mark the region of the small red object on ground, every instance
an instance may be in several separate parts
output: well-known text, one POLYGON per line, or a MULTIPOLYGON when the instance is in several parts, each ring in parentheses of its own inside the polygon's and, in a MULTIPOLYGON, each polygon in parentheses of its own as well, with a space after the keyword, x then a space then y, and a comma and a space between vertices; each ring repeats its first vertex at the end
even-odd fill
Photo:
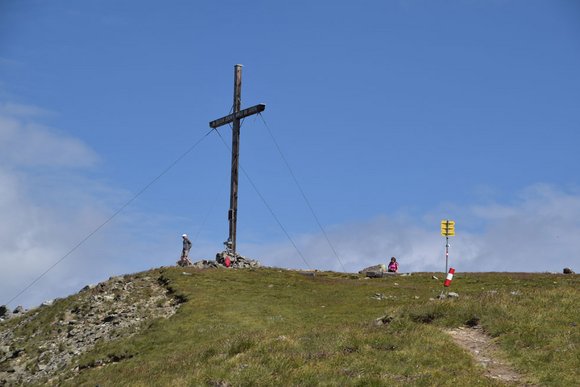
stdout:
POLYGON ((452 281, 454 273, 455 273, 455 269, 450 267, 449 272, 444 283, 444 287, 449 287, 452 281))

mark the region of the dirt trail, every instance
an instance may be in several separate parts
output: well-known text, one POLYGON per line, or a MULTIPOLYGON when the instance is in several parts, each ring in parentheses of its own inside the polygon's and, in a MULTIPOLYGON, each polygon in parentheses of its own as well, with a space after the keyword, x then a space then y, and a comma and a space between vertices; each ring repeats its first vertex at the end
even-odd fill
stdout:
POLYGON ((480 327, 477 326, 473 328, 461 327, 444 331, 449 334, 459 346, 469 351, 479 365, 485 368, 485 375, 490 378, 495 379, 510 384, 517 385, 534 386, 524 382, 524 377, 515 370, 510 364, 505 361, 498 355, 501 351, 489 336, 484 333, 480 327))

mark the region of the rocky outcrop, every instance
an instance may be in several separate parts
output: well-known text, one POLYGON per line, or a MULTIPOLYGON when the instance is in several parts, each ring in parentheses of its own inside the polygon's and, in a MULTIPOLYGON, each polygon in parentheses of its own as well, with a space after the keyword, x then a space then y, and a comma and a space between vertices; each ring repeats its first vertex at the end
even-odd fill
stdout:
POLYGON ((17 306, 12 312, 6 305, 2 305, 1 307, 0 305, 0 322, 11 318, 20 316, 21 315, 27 311, 21 306, 17 306))
POLYGON ((174 314, 178 306, 178 301, 169 296, 163 282, 154 277, 135 275, 131 276, 116 277, 95 286, 87 286, 71 300, 57 300, 52 306, 38 308, 25 313, 21 319, 7 322, 0 325, 0 386, 16 384, 20 385, 45 382, 65 370, 69 370, 74 359, 79 355, 92 349, 96 343, 130 336, 138 332, 144 321, 160 317, 168 317, 174 314), (53 318, 46 324, 47 315, 53 318), (53 313, 48 314, 50 308, 53 313))

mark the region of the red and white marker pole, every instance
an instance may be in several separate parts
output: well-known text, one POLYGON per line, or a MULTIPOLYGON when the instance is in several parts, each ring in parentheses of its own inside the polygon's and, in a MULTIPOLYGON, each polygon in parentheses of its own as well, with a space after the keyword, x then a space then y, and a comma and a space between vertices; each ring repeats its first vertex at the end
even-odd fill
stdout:
POLYGON ((446 265, 445 270, 446 272, 448 267, 449 253, 449 246, 450 248, 449 242, 449 238, 450 237, 446 236, 446 247, 445 245, 446 251, 445 249, 446 265))
POLYGON ((452 281, 455 271, 455 269, 454 268, 450 268, 448 274, 444 283, 444 287, 449 287, 452 281))

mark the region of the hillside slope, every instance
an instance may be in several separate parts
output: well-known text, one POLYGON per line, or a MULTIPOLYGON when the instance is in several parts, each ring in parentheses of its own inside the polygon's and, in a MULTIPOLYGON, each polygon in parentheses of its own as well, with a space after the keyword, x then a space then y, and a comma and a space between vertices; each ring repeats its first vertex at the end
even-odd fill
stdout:
POLYGON ((245 270, 163 268, 116 279, 0 325, 0 337, 5 355, 0 354, 0 385, 31 382, 71 385, 321 385, 502 385, 503 381, 489 378, 482 367, 446 333, 445 329, 476 325, 499 347, 499 355, 520 374, 519 384, 574 385, 580 380, 579 287, 578 275, 498 273, 457 273, 451 289, 459 294, 459 298, 437 299, 442 290, 442 282, 428 273, 370 279, 355 275, 326 272, 307 273, 266 268, 245 270), (95 338, 83 352, 66 340, 69 335, 84 337, 81 318, 97 321, 96 326, 116 326, 95 338), (67 353, 68 360, 50 370, 44 361, 52 345, 52 353, 67 353), (28 368, 28 379, 15 379, 14 374, 28 368))
POLYGON ((44 306, 28 312, 19 318, 7 321, 0 325, 0 384, 27 384, 50 380, 70 367, 78 356, 93 349, 95 344, 133 335, 145 326, 145 322, 160 317, 168 317, 174 314, 179 302, 167 294, 168 290, 154 277, 144 275, 111 277, 112 278, 95 286, 87 286, 76 295, 58 300, 51 306, 44 306))

